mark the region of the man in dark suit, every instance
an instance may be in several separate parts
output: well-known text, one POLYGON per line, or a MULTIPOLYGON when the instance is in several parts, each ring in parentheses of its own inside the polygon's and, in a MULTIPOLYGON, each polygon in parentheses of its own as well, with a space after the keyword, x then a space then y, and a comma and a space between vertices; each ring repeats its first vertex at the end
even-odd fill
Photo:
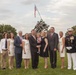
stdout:
POLYGON ((16 68, 20 68, 21 67, 22 57, 22 31, 18 31, 20 32, 18 34, 20 35, 16 37, 14 42, 15 48, 15 54, 16 64, 16 68))
POLYGON ((50 58, 51 67, 54 68, 56 68, 57 59, 57 55, 58 43, 58 35, 59 34, 55 33, 55 29, 56 28, 52 27, 51 26, 50 31, 47 36, 49 45, 50 58))
POLYGON ((36 38, 36 31, 33 29, 31 32, 31 34, 29 38, 30 46, 31 50, 32 62, 32 67, 33 69, 37 69, 39 60, 39 56, 37 52, 38 48, 36 38))

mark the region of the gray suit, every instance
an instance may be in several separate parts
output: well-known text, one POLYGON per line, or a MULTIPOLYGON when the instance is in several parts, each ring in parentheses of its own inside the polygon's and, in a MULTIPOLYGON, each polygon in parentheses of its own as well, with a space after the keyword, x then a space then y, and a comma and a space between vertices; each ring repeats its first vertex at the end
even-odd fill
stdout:
POLYGON ((58 49, 58 34, 57 33, 53 33, 52 37, 51 34, 52 33, 48 33, 47 37, 48 39, 49 46, 50 58, 51 67, 54 68, 56 68, 57 56, 57 54, 55 50, 54 52, 54 48, 58 49))
POLYGON ((54 48, 58 49, 58 34, 57 33, 53 33, 52 37, 50 33, 48 35, 48 41, 50 50, 54 50, 54 48))

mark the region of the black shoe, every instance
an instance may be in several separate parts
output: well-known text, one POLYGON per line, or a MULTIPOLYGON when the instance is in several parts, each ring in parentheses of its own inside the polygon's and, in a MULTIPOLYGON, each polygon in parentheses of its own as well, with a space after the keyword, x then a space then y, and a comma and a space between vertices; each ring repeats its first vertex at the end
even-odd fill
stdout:
POLYGON ((38 69, 38 67, 33 67, 33 69, 38 69))
POLYGON ((40 52, 38 52, 36 53, 40 54, 40 52))
POLYGON ((2 70, 5 70, 7 68, 2 68, 2 70))
POLYGON ((22 67, 16 67, 16 69, 20 69, 22 67))
POLYGON ((51 68, 55 69, 57 67, 54 65, 52 65, 51 68))

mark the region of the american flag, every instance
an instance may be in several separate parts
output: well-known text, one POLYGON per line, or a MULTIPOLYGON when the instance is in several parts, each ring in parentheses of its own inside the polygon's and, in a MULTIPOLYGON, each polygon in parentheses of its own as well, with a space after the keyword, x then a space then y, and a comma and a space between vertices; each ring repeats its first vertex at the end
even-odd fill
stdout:
POLYGON ((37 8, 35 4, 34 9, 34 17, 36 17, 36 14, 37 8))

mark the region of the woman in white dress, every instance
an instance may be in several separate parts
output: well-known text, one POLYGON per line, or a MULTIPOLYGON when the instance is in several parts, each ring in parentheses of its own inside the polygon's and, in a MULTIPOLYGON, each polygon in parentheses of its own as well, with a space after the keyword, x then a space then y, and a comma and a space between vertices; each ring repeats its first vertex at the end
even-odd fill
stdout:
POLYGON ((63 32, 61 30, 59 33, 60 38, 59 39, 59 51, 61 59, 61 69, 65 68, 64 67, 64 63, 65 51, 65 38, 63 36, 63 32))
POLYGON ((12 33, 10 33, 9 38, 7 43, 8 47, 8 51, 9 61, 9 69, 12 69, 14 65, 14 54, 15 56, 14 47, 14 34, 12 33))
POLYGON ((29 38, 29 34, 25 34, 24 38, 25 37, 23 40, 23 47, 22 58, 24 59, 24 63, 25 69, 29 68, 29 66, 31 55, 30 49, 29 38))

